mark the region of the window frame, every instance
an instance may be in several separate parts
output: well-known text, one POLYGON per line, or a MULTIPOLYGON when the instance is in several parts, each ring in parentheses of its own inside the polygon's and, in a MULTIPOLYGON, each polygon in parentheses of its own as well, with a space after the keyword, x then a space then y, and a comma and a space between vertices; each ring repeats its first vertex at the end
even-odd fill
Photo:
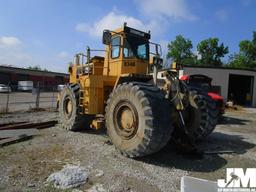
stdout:
MULTIPOLYGON (((125 44, 130 42, 126 39, 128 39, 127 37, 123 39, 124 43, 123 47, 124 47, 123 49, 123 57, 129 59, 129 58, 133 58, 145 60, 149 60, 149 43, 145 41, 145 43, 139 45, 138 47, 142 45, 145 45, 145 52, 146 50, 145 56, 147 57, 143 58, 140 58, 138 54, 138 49, 137 51, 134 55, 134 51, 133 54, 133 56, 125 56, 124 52, 125 52, 124 50, 127 49, 126 45, 125 44)), ((128 53, 129 53, 129 49, 128 49, 128 53)))
POLYGON ((121 46, 121 36, 117 35, 115 36, 113 36, 111 40, 111 57, 112 59, 116 59, 120 57, 121 48, 120 50, 121 46), (118 48, 118 55, 115 57, 113 57, 113 47, 119 47, 118 48), (113 46, 113 43, 112 45, 114 39, 116 38, 119 38, 119 45, 115 45, 113 46))

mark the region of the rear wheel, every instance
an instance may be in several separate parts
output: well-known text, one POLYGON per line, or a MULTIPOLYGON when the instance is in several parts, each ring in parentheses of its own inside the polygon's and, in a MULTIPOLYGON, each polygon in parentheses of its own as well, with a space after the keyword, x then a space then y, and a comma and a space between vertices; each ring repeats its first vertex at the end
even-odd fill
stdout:
POLYGON ((65 87, 61 93, 59 104, 59 120, 62 127, 66 129, 71 131, 75 131, 79 130, 84 127, 88 126, 89 122, 85 115, 81 115, 80 112, 78 105, 79 96, 79 92, 80 86, 77 84, 71 84, 66 86, 65 87))
POLYGON ((108 133, 113 143, 121 153, 129 157, 138 157, 147 155, 158 151, 167 144, 171 136, 172 128, 170 114, 170 106, 168 102, 164 97, 164 96, 158 88, 150 84, 137 82, 132 82, 130 83, 125 83, 118 86, 111 94, 108 100, 106 110, 106 125, 108 133))

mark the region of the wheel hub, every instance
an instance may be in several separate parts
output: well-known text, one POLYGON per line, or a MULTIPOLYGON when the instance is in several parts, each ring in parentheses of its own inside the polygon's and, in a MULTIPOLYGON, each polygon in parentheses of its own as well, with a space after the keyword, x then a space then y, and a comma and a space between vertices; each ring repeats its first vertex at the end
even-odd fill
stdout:
POLYGON ((122 137, 124 139, 130 139, 136 135, 138 128, 138 123, 139 123, 137 110, 136 109, 133 104, 132 104, 128 101, 120 101, 116 106, 114 110, 114 114, 113 119, 114 117, 114 123, 115 129, 118 135, 122 137))
POLYGON ((66 97, 64 101, 64 107, 63 105, 64 109, 64 112, 65 116, 69 118, 72 114, 73 110, 72 103, 71 99, 68 97, 66 97))

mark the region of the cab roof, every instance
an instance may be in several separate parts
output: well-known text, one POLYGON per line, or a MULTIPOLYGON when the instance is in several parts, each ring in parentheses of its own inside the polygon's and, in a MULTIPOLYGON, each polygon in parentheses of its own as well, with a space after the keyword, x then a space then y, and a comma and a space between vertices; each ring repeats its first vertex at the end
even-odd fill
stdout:
POLYGON ((151 37, 151 36, 150 32, 145 32, 129 27, 125 25, 122 27, 117 29, 112 32, 114 35, 114 33, 118 33, 122 34, 123 33, 128 34, 139 37, 149 40, 151 37))

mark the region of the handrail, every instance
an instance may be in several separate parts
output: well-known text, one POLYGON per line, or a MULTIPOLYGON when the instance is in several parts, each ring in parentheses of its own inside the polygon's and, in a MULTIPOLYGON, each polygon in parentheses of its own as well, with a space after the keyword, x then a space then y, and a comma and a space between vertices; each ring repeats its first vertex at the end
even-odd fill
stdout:
MULTIPOLYGON (((88 46, 86 50, 87 54, 81 53, 76 54, 78 57, 79 63, 78 61, 79 65, 77 65, 77 69, 82 69, 81 73, 83 74, 84 73, 83 69, 86 67, 89 67, 89 71, 91 68, 94 72, 94 69, 109 69, 109 65, 106 67, 103 66, 103 67, 91 65, 91 62, 90 62, 92 58, 90 53, 93 52, 104 52, 108 53, 109 52, 108 50, 98 49, 90 49, 88 46), (86 62, 85 64, 84 59, 86 56, 86 62), (81 60, 81 64, 80 62, 81 60)), ((89 73, 88 74, 89 76, 89 73)))

